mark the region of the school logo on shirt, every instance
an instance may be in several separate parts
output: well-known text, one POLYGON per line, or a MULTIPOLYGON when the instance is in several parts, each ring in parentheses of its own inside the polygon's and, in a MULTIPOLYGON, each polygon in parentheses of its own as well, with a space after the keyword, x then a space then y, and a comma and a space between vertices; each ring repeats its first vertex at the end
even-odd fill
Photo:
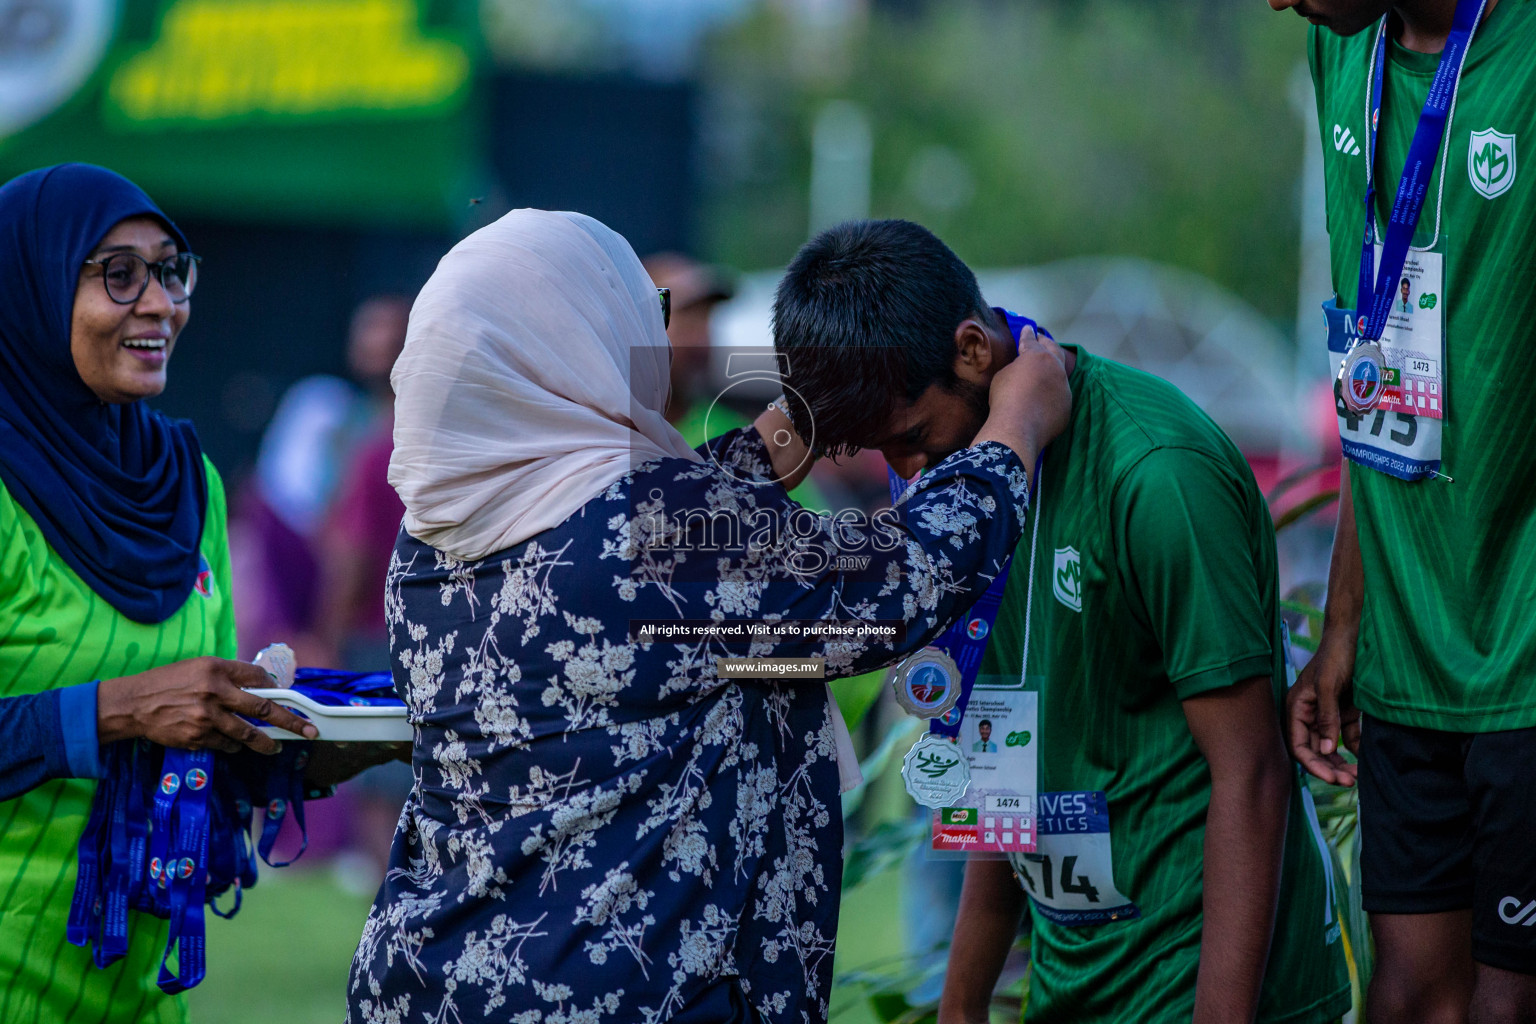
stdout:
POLYGON ((1067 547, 1055 549, 1052 585, 1053 596, 1065 606, 1076 612, 1081 612, 1081 597, 1082 575, 1080 554, 1074 547, 1067 547))
POLYGON ((205 598, 211 597, 213 589, 213 583, 211 569, 205 558, 200 555, 199 568, 194 585, 195 591, 201 596, 205 598))
POLYGON ((1486 199, 1493 199, 1505 193, 1513 184, 1516 177, 1516 136, 1489 129, 1471 133, 1468 154, 1468 173, 1473 188, 1486 199))

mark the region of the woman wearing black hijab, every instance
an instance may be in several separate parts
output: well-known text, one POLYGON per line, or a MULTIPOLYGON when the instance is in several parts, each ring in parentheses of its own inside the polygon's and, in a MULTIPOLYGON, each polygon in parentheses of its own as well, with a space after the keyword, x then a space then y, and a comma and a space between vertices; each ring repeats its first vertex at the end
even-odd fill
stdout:
POLYGON ((30 172, 0 189, 0 510, 0 798, 0 842, 0 1020, 183 1021, 186 1004, 155 987, 167 923, 147 916, 133 922, 128 956, 106 969, 94 969, 88 952, 65 942, 78 845, 100 773, 98 745, 138 736, 166 746, 271 752, 276 744, 238 715, 255 717, 311 737, 314 727, 240 688, 269 684, 261 669, 235 661, 224 491, 217 473, 202 455, 191 423, 167 419, 144 404, 164 389, 168 364, 188 315, 198 265, 180 231, 139 188, 101 167, 71 164, 30 172))

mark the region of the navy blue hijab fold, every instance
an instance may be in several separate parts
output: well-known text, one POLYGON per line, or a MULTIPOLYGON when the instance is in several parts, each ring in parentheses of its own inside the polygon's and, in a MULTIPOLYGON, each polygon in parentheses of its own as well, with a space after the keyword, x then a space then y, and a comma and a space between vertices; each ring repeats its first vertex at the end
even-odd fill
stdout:
POLYGON ((183 235, 143 191, 116 173, 88 165, 68 164, 31 172, 0 186, 0 400, 0 483, 37 523, 50 545, 90 588, 128 618, 143 623, 162 623, 185 603, 198 576, 207 487, 199 444, 190 422, 167 419, 141 401, 118 405, 102 403, 80 378, 71 355, 71 322, 80 267, 116 223, 145 214, 162 221, 182 251, 189 251, 183 235))

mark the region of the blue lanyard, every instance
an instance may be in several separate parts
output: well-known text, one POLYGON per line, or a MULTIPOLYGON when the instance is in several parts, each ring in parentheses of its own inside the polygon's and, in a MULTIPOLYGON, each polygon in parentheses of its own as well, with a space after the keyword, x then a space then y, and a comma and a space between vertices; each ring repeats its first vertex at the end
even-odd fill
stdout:
MULTIPOLYGON (((128 953, 130 910, 138 910, 170 921, 168 941, 161 960, 158 987, 171 994, 197 985, 206 974, 205 905, 221 916, 232 917, 240 907, 243 890, 257 883, 256 856, 277 868, 296 860, 308 845, 303 806, 309 743, 290 740, 276 756, 228 755, 163 748, 139 741, 120 741, 103 748, 104 777, 98 786, 78 849, 77 881, 65 934, 73 945, 90 948, 97 967, 106 967, 128 953), (289 861, 272 861, 271 854, 286 820, 293 819, 301 832, 300 848, 289 861), (266 808, 262 834, 252 851, 253 806, 266 808), (234 890, 230 909, 218 908, 217 898, 234 890), (177 967, 173 973, 168 963, 174 949, 177 967)), ((349 673, 299 668, 295 688, 327 704, 399 704, 388 673, 349 673)))
MULTIPOLYGON (((270 758, 168 749, 134 741, 121 741, 104 748, 105 777, 100 781, 78 852, 79 868, 66 931, 69 943, 90 948, 97 967, 107 967, 128 953, 130 910, 138 910, 171 922, 158 980, 159 988, 173 994, 195 986, 206 974, 204 905, 226 918, 238 911, 242 890, 255 884, 257 873, 250 840, 253 814, 250 794, 257 791, 270 808, 259 852, 271 867, 285 865, 268 859, 283 822, 292 816, 303 830, 304 769, 308 758, 307 743, 291 742, 270 758), (231 889, 235 890, 234 904, 228 911, 216 907, 215 900, 231 889), (172 949, 176 952, 177 973, 167 965, 172 949)), ((299 853, 308 845, 304 835, 299 853)))
POLYGON ((1023 329, 1028 328, 1034 331, 1037 335, 1054 340, 1053 335, 1034 320, 1020 315, 1001 307, 993 307, 995 311, 1004 316, 1006 320, 1014 341, 1015 352, 1017 356, 1019 342, 1023 329))
POLYGON ((392 675, 387 671, 364 673, 343 672, 338 670, 314 668, 297 668, 292 689, 313 699, 318 703, 333 706, 398 706, 402 703, 395 693, 392 675))
MULTIPOLYGON (((943 717, 930 720, 930 732, 945 736, 958 735, 988 641, 995 625, 1011 568, 1011 554, 1002 569, 967 613, 945 630, 933 645, 946 653, 955 663, 960 673, 961 694, 954 708, 943 717)), ((1027 327, 1042 337, 1052 338, 1051 334, 1031 319, 999 307, 993 308, 1006 319, 1017 352, 1022 331, 1027 327)), ((899 501, 916 479, 906 480, 887 467, 893 505, 899 501)), ((1036 461, 1037 480, 1041 461, 1036 461)))
POLYGON ((107 824, 114 801, 108 795, 119 777, 116 743, 103 750, 105 774, 98 786, 84 830, 78 844, 77 884, 66 927, 66 938, 73 945, 83 947, 95 939, 98 924, 104 911, 101 877, 106 852, 103 848, 110 834, 107 824))
POLYGON ((205 918, 203 912, 207 874, 209 839, 209 802, 215 756, 209 751, 166 750, 161 783, 155 799, 154 821, 157 829, 150 837, 153 845, 162 819, 167 823, 167 856, 160 868, 157 889, 165 891, 170 928, 157 983, 162 990, 175 995, 200 983, 206 972, 205 918), (171 972, 167 962, 174 947, 179 974, 171 972))
POLYGON ((1360 268, 1357 307, 1370 300, 1370 307, 1363 316, 1358 328, 1364 342, 1375 342, 1382 336, 1411 242, 1425 202, 1471 41, 1487 0, 1458 0, 1450 32, 1410 145, 1383 241, 1382 258, 1373 278, 1375 228, 1375 162, 1387 50, 1386 14, 1378 31, 1373 64, 1369 114, 1367 121, 1367 186, 1365 194, 1365 227, 1360 268))
POLYGON ((930 720, 930 732, 945 736, 958 736, 988 640, 993 631, 1012 563, 1011 554, 1003 568, 968 612, 948 628, 934 644, 953 659, 960 672, 961 692, 954 709, 942 717, 930 720))
POLYGON ((307 848, 307 832, 304 815, 304 772, 308 758, 308 747, 300 747, 284 770, 269 773, 263 828, 257 850, 262 860, 272 867, 284 867, 296 861, 307 848), (271 854, 286 819, 291 816, 302 834, 299 849, 287 861, 272 861, 271 854))

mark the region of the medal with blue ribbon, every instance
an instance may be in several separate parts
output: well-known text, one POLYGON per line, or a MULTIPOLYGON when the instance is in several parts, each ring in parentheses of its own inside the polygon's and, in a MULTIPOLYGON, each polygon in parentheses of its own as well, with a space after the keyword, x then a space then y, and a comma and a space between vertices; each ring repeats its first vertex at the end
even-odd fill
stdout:
MULTIPOLYGON (((1335 382, 1335 395, 1341 407, 1356 417, 1377 408, 1385 394, 1388 363, 1380 343, 1439 157, 1470 45, 1487 0, 1458 0, 1449 34, 1411 142, 1384 235, 1379 266, 1375 263, 1376 225, 1375 163, 1386 61, 1388 12, 1378 27, 1373 56, 1366 127, 1366 188, 1364 198, 1364 231, 1356 301, 1364 311, 1338 310, 1349 323, 1348 335, 1357 336, 1341 362, 1335 382)), ((1324 305, 1325 312, 1332 317, 1331 303, 1324 305)))

